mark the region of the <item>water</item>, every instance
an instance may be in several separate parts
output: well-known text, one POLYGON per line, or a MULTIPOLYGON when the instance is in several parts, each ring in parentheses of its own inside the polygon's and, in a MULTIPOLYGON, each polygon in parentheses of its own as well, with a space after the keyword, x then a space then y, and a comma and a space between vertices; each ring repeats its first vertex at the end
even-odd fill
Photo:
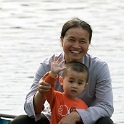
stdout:
POLYGON ((92 25, 93 31, 92 45, 89 50, 89 53, 93 54, 103 59, 108 63, 110 70, 113 82, 112 82, 114 98, 114 103, 115 111, 112 117, 113 121, 117 124, 123 124, 124 122, 124 84, 124 29, 124 16, 124 2, 121 0, 108 0, 104 1, 100 0, 65 0, 67 1, 62 0, 56 1, 58 0, 37 0, 34 2, 30 0, 19 2, 19 0, 0 0, 0 113, 17 115, 24 114, 23 105, 25 99, 25 95, 27 94, 32 83, 33 77, 39 64, 45 57, 57 52, 61 51, 61 48, 59 40, 62 25, 69 19, 74 17, 78 17, 86 21, 92 25))

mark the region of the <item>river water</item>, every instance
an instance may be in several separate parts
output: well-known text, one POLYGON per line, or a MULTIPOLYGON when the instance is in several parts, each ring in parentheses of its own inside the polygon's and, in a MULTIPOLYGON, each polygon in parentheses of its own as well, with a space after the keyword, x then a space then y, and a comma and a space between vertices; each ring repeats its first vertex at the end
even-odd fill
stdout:
POLYGON ((60 44, 59 39, 62 25, 69 19, 74 17, 78 17, 88 22, 92 26, 93 32, 92 45, 90 46, 89 53, 95 55, 104 60, 108 63, 113 81, 112 82, 114 98, 114 104, 115 110, 112 118, 115 124, 124 124, 124 1, 122 0, 58 0, 35 0, 35 2, 32 0, 27 0, 27 3, 23 0, 19 1, 20 0, 0 0, 0 113, 17 115, 24 114, 23 105, 25 97, 29 90, 32 83, 33 77, 36 71, 39 64, 45 57, 58 52, 62 50, 60 44))

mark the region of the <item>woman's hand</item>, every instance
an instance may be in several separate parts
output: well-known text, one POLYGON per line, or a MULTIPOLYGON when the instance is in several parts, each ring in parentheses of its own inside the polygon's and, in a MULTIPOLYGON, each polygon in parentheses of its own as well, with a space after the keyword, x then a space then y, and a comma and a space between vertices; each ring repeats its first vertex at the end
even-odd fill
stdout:
POLYGON ((38 83, 38 90, 34 96, 34 100, 33 98, 34 102, 34 109, 36 114, 39 114, 42 110, 44 106, 43 107, 44 100, 45 100, 43 96, 43 92, 45 92, 49 91, 49 90, 51 87, 51 85, 45 82, 44 81, 44 80, 46 76, 46 73, 40 80, 38 83))
POLYGON ((38 91, 42 94, 44 92, 50 91, 48 90, 51 88, 51 84, 50 84, 46 82, 44 82, 44 80, 47 75, 46 73, 40 80, 38 84, 38 91))
MULTIPOLYGON (((81 122, 81 120, 80 115, 76 112, 72 112, 66 116, 62 118, 58 124, 76 124, 76 122, 81 122)), ((83 124, 83 122, 81 123, 83 124)))

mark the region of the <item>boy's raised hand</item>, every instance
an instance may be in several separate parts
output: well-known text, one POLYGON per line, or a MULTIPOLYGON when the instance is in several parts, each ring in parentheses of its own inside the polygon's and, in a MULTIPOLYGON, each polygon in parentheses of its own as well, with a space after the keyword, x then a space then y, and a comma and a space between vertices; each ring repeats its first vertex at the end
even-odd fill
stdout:
POLYGON ((55 75, 59 73, 57 72, 59 72, 65 69, 67 67, 61 67, 62 65, 65 61, 63 61, 65 60, 61 61, 61 57, 57 58, 59 57, 55 57, 52 59, 53 58, 50 59, 51 65, 51 70, 50 75, 53 77, 57 76, 55 75))

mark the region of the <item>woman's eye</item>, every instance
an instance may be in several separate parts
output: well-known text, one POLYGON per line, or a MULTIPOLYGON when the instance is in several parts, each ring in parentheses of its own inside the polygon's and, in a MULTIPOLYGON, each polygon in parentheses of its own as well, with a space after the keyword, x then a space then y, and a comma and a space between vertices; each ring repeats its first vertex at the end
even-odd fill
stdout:
POLYGON ((74 41, 74 39, 69 39, 69 41, 74 41))
POLYGON ((86 42, 85 40, 83 40, 79 42, 83 43, 87 43, 86 42))

